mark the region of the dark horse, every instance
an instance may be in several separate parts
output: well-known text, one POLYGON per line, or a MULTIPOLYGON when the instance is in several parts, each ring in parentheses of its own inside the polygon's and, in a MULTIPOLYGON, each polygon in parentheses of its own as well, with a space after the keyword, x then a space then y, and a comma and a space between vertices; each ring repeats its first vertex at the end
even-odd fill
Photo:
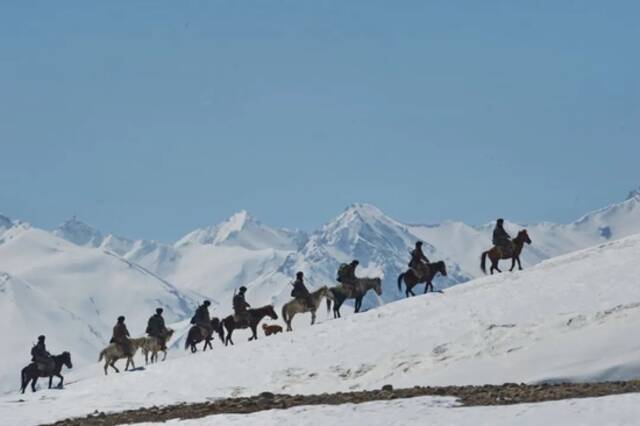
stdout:
MULTIPOLYGON (((346 299, 355 299, 354 313, 358 313, 361 308, 363 298, 369 290, 373 289, 378 296, 382 296, 382 287, 380 278, 358 278, 352 289, 343 285, 332 287, 329 289, 333 296, 334 302, 333 308, 334 318, 340 318, 340 308, 346 299)), ((327 308, 329 312, 331 309, 331 298, 327 298, 327 308)))
POLYGON ((398 289, 400 292, 403 278, 406 286, 406 292, 405 290, 406 297, 415 296, 415 294, 412 289, 418 284, 425 283, 424 293, 428 293, 429 287, 433 293, 434 290, 432 281, 437 273, 447 276, 446 266, 444 261, 440 261, 428 264, 426 268, 427 272, 423 277, 418 277, 416 273, 412 268, 399 275, 397 281, 398 285, 398 289))
POLYGON ((52 386, 52 381, 54 376, 60 378, 60 381, 57 387, 60 389, 63 387, 64 378, 60 373, 63 365, 70 369, 72 368, 71 356, 70 353, 65 351, 61 354, 52 356, 54 363, 54 369, 48 372, 43 372, 38 369, 36 363, 33 362, 21 370, 21 378, 22 382, 21 387, 21 392, 24 393, 30 381, 31 383, 32 392, 36 392, 36 384, 39 377, 49 377, 49 390, 52 386))
POLYGON ((520 259, 521 252, 525 243, 529 244, 533 243, 530 239, 526 230, 521 230, 512 241, 513 245, 512 253, 503 253, 503 249, 497 246, 495 246, 489 250, 482 253, 481 260, 481 268, 484 273, 486 273, 486 268, 485 266, 487 254, 492 262, 490 273, 493 274, 494 270, 502 272, 498 267, 499 260, 504 259, 512 259, 512 265, 509 271, 513 271, 517 260, 519 269, 522 270, 520 259))
POLYGON ((254 309, 248 309, 249 324, 237 324, 234 318, 234 315, 230 315, 223 320, 222 322, 227 332, 226 335, 225 346, 229 343, 234 344, 231 337, 234 330, 237 329, 251 328, 252 336, 247 340, 251 341, 258 338, 257 333, 257 326, 264 317, 267 316, 274 320, 279 319, 272 305, 267 305, 262 307, 254 309))
MULTIPOLYGON (((185 344, 185 350, 190 348, 192 353, 197 352, 197 345, 204 340, 205 342, 203 349, 204 352, 208 347, 213 350, 211 342, 213 338, 212 334, 203 337, 202 329, 198 325, 193 325, 189 330, 185 344)), ((212 331, 217 333, 221 341, 224 342, 224 332, 221 321, 215 317, 210 322, 212 331)))

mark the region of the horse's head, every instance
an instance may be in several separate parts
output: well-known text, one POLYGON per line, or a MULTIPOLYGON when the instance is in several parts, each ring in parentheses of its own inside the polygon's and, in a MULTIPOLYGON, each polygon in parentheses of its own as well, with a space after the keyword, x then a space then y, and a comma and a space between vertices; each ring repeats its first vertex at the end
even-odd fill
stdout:
POLYGON ((273 305, 268 305, 266 308, 266 313, 271 319, 276 320, 278 319, 278 316, 274 309, 273 305))
POLYGON ((375 278, 373 279, 374 283, 374 287, 373 285, 374 290, 378 296, 381 296, 382 294, 382 282, 381 278, 375 278))
POLYGON ((70 352, 66 351, 61 354, 61 358, 63 365, 70 369, 72 368, 72 364, 70 352))
POLYGON ((447 276, 447 272, 446 265, 444 261, 439 261, 432 264, 434 265, 437 272, 444 276, 447 276))
POLYGON ((169 341, 174 333, 175 332, 174 330, 170 328, 166 328, 165 339, 167 341, 169 341))
POLYGON ((524 230, 519 231, 517 238, 518 238, 524 242, 524 243, 531 244, 532 242, 530 238, 526 229, 522 229, 524 230))

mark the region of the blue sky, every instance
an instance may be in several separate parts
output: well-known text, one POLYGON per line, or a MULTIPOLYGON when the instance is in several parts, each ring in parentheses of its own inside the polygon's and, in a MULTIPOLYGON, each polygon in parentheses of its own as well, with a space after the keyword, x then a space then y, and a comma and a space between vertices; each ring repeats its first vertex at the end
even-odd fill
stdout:
POLYGON ((2 2, 0 12, 0 212, 48 228, 73 215, 106 231, 134 237, 172 240, 199 226, 218 222, 244 208, 266 223, 312 230, 354 202, 372 202, 394 217, 407 222, 434 223, 448 218, 483 224, 499 215, 518 221, 571 221, 587 211, 623 199, 627 191, 640 184, 640 57, 638 53, 640 2, 556 1, 525 2, 513 1, 218 1, 2 2))

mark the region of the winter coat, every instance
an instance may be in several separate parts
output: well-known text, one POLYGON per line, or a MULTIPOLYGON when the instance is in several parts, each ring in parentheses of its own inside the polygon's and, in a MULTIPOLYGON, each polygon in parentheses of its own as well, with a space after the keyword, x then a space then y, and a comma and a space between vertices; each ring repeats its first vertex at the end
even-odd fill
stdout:
POLYGON ((126 344, 130 335, 128 330, 126 326, 123 322, 119 322, 114 326, 113 331, 112 341, 119 344, 126 344))
POLYGON ((239 313, 245 312, 250 306, 246 301, 243 293, 237 293, 233 298, 233 308, 234 312, 239 313))
POLYGON ((416 247, 411 253, 411 259, 409 265, 411 267, 413 267, 419 265, 423 262, 428 264, 429 263, 430 263, 428 259, 424 254, 421 248, 420 247, 416 247))
POLYGON ((162 316, 157 313, 150 317, 148 321, 148 325, 146 330, 147 334, 151 336, 160 337, 164 334, 165 330, 165 322, 162 316))
POLYGON ((291 292, 291 296, 295 298, 304 298, 308 297, 310 293, 309 292, 304 283, 302 279, 297 279, 293 284, 293 288, 291 292))
POLYGON ((195 313, 194 318, 194 323, 197 324, 206 324, 208 325, 211 321, 209 312, 208 307, 203 304, 198 307, 195 313))
POLYGON ((505 244, 507 242, 511 240, 511 238, 509 234, 504 230, 503 226, 499 225, 496 225, 493 232, 493 237, 492 241, 494 245, 501 246, 505 244))

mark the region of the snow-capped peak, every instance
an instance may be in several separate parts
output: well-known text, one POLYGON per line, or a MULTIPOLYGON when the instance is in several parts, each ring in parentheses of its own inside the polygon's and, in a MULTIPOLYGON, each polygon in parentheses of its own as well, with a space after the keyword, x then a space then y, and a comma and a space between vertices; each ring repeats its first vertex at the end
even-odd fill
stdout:
POLYGON ((627 200, 633 199, 637 199, 640 200, 640 185, 639 187, 629 192, 628 197, 627 195, 627 200))
POLYGON ((280 229, 275 229, 265 225, 251 216, 247 211, 242 210, 220 224, 198 229, 188 234, 176 243, 174 247, 180 247, 191 245, 238 246, 253 250, 259 250, 267 248, 286 250, 294 250, 307 240, 302 232, 280 229))
POLYGON ((0 215, 0 230, 5 230, 12 227, 13 225, 13 221, 9 218, 1 214, 0 215))
POLYGON ((74 216, 60 225, 52 232, 57 236, 78 245, 83 246, 98 247, 103 242, 104 238, 101 232, 95 228, 79 220, 74 216))

